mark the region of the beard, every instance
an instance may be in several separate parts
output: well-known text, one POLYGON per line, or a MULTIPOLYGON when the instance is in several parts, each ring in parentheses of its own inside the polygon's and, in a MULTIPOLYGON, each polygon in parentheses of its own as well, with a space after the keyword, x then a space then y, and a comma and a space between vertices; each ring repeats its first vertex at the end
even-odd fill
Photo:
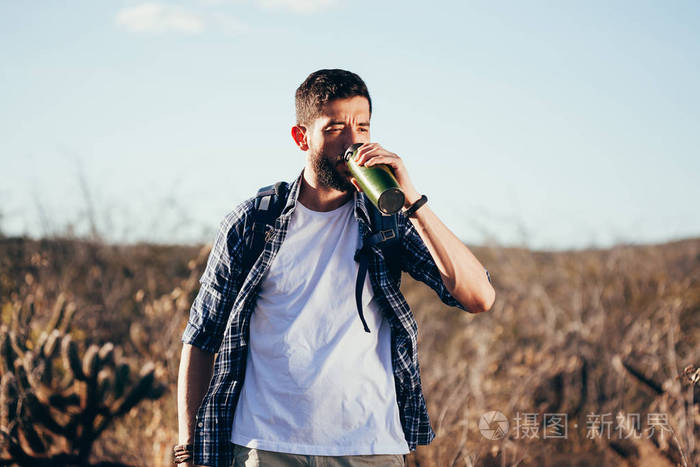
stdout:
POLYGON ((321 186, 334 189, 343 192, 353 191, 355 189, 351 182, 336 169, 335 162, 331 162, 329 159, 318 153, 312 155, 311 160, 312 166, 317 176, 317 180, 321 186))

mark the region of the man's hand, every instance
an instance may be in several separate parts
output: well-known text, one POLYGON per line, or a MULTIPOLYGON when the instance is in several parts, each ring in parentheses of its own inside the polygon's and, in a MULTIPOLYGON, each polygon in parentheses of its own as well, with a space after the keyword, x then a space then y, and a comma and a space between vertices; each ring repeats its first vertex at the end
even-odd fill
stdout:
MULTIPOLYGON (((396 154, 385 150, 382 146, 377 143, 366 143, 361 146, 357 152, 355 161, 361 166, 365 166, 370 167, 377 164, 383 164, 391 167, 394 174, 405 195, 404 209, 408 207, 420 198, 421 196, 414 187, 408 175, 407 170, 401 158, 396 154)), ((358 191, 362 191, 356 179, 353 177, 351 181, 358 191)))

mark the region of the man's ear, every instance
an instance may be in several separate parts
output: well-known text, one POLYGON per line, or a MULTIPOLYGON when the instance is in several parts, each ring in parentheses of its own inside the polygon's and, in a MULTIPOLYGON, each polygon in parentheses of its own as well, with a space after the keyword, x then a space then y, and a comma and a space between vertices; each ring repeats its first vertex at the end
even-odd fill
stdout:
POLYGON ((294 125, 291 130, 291 134, 297 146, 303 151, 307 151, 309 148, 306 137, 306 133, 307 129, 305 127, 298 125, 294 125))

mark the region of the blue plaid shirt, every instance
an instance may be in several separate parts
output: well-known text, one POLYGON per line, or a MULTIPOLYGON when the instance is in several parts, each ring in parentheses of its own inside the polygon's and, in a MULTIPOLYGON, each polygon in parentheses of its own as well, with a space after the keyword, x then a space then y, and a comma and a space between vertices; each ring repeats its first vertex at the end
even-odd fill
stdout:
MULTIPOLYGON (((257 292, 286 235, 290 219, 296 204, 301 182, 301 174, 291 186, 285 207, 277 220, 274 232, 265 244, 263 251, 249 273, 242 271, 243 239, 250 234, 254 198, 246 200, 226 216, 221 224, 204 272, 200 280, 201 287, 192 307, 182 341, 212 353, 218 353, 211 382, 196 416, 194 439, 194 464, 230 467, 233 457, 233 445, 230 440, 234 413, 244 378, 249 338, 250 319, 255 307, 257 292)), ((403 429, 410 450, 414 450, 418 444, 429 444, 434 437, 421 387, 417 348, 417 326, 413 315, 400 290, 400 274, 392 276, 380 250, 376 249, 368 268, 372 287, 383 314, 391 328, 392 360, 398 406, 403 429)), ((400 268, 431 287, 445 304, 466 309, 450 295, 426 246, 409 220, 400 213, 398 225, 402 235, 400 268)), ((354 198, 354 212, 363 238, 369 235, 370 218, 365 203, 366 197, 356 192, 354 198)))

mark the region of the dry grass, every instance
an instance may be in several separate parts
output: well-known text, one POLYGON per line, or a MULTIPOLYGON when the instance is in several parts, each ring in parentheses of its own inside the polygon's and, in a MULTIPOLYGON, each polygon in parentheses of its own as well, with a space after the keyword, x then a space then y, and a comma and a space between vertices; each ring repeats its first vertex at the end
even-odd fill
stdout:
POLYGON ((406 284, 406 293, 419 321, 422 376, 430 412, 438 437, 430 447, 418 451, 412 460, 415 465, 621 465, 695 465, 697 461, 699 391, 679 378, 684 367, 700 362, 700 243, 697 239, 655 246, 620 246, 608 250, 552 253, 539 253, 515 249, 477 249, 477 255, 491 270, 498 296, 495 306, 487 315, 461 315, 433 301, 421 285, 406 284), (590 414, 609 414, 612 421, 617 413, 640 414, 642 429, 648 428, 647 414, 666 413, 672 433, 636 440, 626 430, 620 437, 613 421, 611 436, 588 440, 590 414), (511 421, 510 434, 500 441, 485 440, 476 427, 481 413, 497 409, 511 421), (567 413, 568 439, 543 439, 542 426, 544 413, 567 413), (515 417, 527 413, 537 414, 540 435, 526 440, 512 429, 515 417))
MULTIPOLYGON (((698 465, 700 388, 693 380, 700 358, 700 239, 691 239, 662 245, 620 246, 611 249, 552 253, 506 248, 472 248, 491 273, 498 296, 492 311, 474 316, 443 306, 430 290, 405 276, 402 288, 419 322, 419 353, 425 395, 437 438, 430 446, 422 447, 408 458, 408 465, 433 466, 476 465, 698 465), (504 413, 511 424, 508 434, 501 440, 486 440, 477 428, 480 416, 491 409, 504 413), (545 413, 567 414, 567 439, 543 439, 542 422, 545 413), (525 440, 513 427, 516 416, 528 413, 538 421, 537 437, 525 440), (589 439, 591 414, 610 414, 612 435, 589 439), (658 430, 648 438, 647 414, 665 414, 668 430, 658 430), (631 424, 615 422, 616 414, 641 414, 641 434, 631 424)), ((176 440, 175 382, 180 345, 179 338, 206 259, 207 249, 142 245, 117 247, 76 241, 34 241, 4 238, 0 243, 0 306, 3 310, 30 293, 50 301, 61 292, 68 293, 78 306, 74 327, 82 329, 77 337, 90 344, 108 340, 123 344, 136 358, 157 359, 172 388, 162 399, 139 406, 100 439, 93 458, 145 465, 169 465, 169 448, 176 440)))

